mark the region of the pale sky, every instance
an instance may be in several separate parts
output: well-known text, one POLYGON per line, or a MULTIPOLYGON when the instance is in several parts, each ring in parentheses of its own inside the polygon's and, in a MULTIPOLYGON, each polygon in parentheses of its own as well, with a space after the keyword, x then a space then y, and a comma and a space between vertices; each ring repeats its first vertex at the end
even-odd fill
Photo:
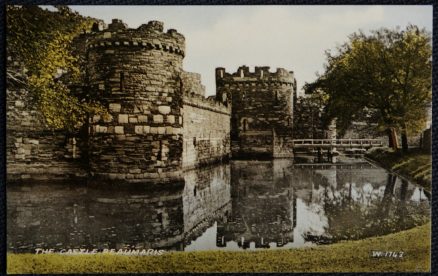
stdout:
POLYGON ((314 82, 317 72, 322 72, 325 59, 324 50, 332 49, 346 41, 349 34, 359 30, 367 31, 384 27, 394 28, 398 26, 403 28, 410 23, 423 27, 432 33, 432 5, 427 6, 69 6, 81 14, 98 18, 110 23, 112 18, 122 19, 132 29, 151 20, 163 21, 165 30, 173 28, 186 37, 186 55, 184 59, 184 70, 200 73, 208 95, 215 95, 215 67, 225 67, 227 72, 235 72, 240 65, 248 65, 253 72, 253 66, 270 66, 273 72, 278 66, 294 72, 300 90, 305 82, 314 82))

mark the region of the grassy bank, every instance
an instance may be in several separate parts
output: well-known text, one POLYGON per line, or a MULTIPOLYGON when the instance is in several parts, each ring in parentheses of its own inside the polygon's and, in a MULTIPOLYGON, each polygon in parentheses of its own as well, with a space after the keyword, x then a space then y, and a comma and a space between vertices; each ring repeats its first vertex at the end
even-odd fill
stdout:
POLYGON ((403 153, 400 151, 395 152, 390 150, 377 149, 367 154, 367 157, 375 161, 385 168, 393 171, 415 182, 424 187, 427 191, 431 192, 432 164, 431 154, 418 149, 412 149, 407 153, 403 153))
POLYGON ((104 254, 67 256, 54 254, 46 255, 20 254, 7 254, 7 273, 91 273, 110 272, 114 273, 131 272, 326 272, 401 271, 419 271, 426 272, 430 270, 430 222, 428 224, 409 230, 381 237, 369 238, 364 240, 343 242, 337 244, 301 249, 248 252, 231 252, 215 251, 190 253, 184 252, 167 253, 161 256, 120 256, 104 254), (370 254, 372 250, 393 251, 405 251, 404 257, 400 259, 390 258, 372 258, 370 254))

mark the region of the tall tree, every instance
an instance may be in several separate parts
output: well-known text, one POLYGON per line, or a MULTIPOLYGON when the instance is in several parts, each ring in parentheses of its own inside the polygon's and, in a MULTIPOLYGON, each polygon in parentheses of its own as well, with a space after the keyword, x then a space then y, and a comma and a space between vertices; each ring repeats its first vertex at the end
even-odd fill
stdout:
POLYGON ((424 125, 427 114, 426 108, 430 104, 432 95, 431 86, 431 55, 432 51, 430 34, 424 29, 409 24, 405 30, 395 29, 382 29, 373 31, 368 35, 362 32, 351 34, 348 42, 337 48, 336 53, 326 52, 327 60, 324 73, 313 83, 306 87, 311 90, 321 89, 330 96, 325 110, 328 117, 337 117, 341 126, 345 128, 365 110, 372 111, 372 117, 381 129, 385 129, 388 134, 390 146, 396 147, 396 132, 401 131, 403 151, 408 149, 408 133, 421 130, 424 125))
POLYGON ((22 5, 24 6, 7 6, 7 54, 11 59, 20 63, 22 70, 18 70, 8 63, 7 72, 7 79, 22 79, 31 95, 33 102, 43 115, 49 127, 56 129, 76 129, 85 121, 87 113, 100 110, 99 105, 87 99, 78 98, 70 89, 70 85, 81 82, 81 71, 78 61, 78 57, 73 54, 72 42, 80 33, 90 29, 95 20, 91 18, 84 17, 64 6, 57 6, 55 12, 35 6, 22 5))

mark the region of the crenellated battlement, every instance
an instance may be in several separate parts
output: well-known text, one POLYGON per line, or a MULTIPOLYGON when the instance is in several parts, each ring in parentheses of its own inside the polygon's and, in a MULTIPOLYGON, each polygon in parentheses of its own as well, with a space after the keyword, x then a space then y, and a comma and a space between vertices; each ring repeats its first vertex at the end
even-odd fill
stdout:
POLYGON ((296 88, 296 83, 293 71, 288 71, 282 68, 278 68, 275 72, 271 72, 268 66, 256 66, 252 72, 248 66, 240 66, 236 72, 232 73, 226 72, 224 68, 216 68, 216 99, 232 107, 230 123, 231 123, 230 135, 233 146, 232 149, 232 155, 236 157, 260 156, 271 157, 292 157, 291 152, 286 151, 288 138, 286 138, 291 136, 292 127, 293 109, 292 100, 295 94, 296 88))
MULTIPOLYGON (((41 151, 41 163, 46 164, 48 156, 60 163, 66 158, 73 160, 80 157, 81 151, 87 157, 90 182, 95 183, 117 181, 134 183, 163 182, 179 183, 183 181, 181 171, 208 164, 225 161, 232 156, 292 157, 291 144, 293 116, 293 102, 297 87, 293 72, 280 68, 271 73, 269 66, 258 66, 252 69, 247 66, 240 66, 236 72, 229 73, 223 68, 216 68, 216 96, 205 97, 206 91, 199 74, 185 71, 183 65, 185 50, 185 37, 173 29, 165 30, 161 21, 151 21, 134 29, 117 19, 113 19, 106 27, 102 21, 96 23, 89 32, 85 32, 74 40, 72 47, 82 69, 82 80, 76 84, 84 92, 88 91, 107 109, 105 114, 93 114, 87 124, 88 134, 85 140, 67 137, 71 143, 59 150, 60 141, 68 141, 61 135, 47 135, 38 140, 34 139, 35 127, 30 120, 23 120, 20 116, 26 113, 34 116, 34 110, 26 110, 25 95, 9 103, 8 108, 14 111, 16 124, 24 127, 24 132, 31 130, 30 135, 22 135, 20 130, 15 129, 15 137, 10 137, 9 154, 14 154, 15 161, 23 164, 34 157, 34 150, 38 150, 38 145, 44 145, 50 152, 41 151), (80 150, 76 143, 84 144, 84 151, 80 150)), ((13 95, 20 95, 15 89, 13 95)))
POLYGON ((100 30, 98 27, 94 28, 92 33, 87 35, 87 49, 100 48, 127 47, 132 47, 145 48, 151 50, 159 50, 176 54, 184 57, 185 53, 185 39, 183 35, 179 33, 174 29, 170 29, 164 32, 164 27, 162 22, 158 21, 150 21, 146 24, 143 24, 136 29, 127 28, 127 25, 118 19, 113 19, 106 29, 100 30))
POLYGON ((181 76, 185 47, 185 38, 174 29, 163 32, 163 22, 151 21, 135 29, 130 29, 122 21, 115 19, 104 29, 94 28, 92 32, 85 35, 87 41, 86 58, 87 85, 96 93, 103 104, 108 107, 109 116, 90 122, 89 156, 91 171, 97 179, 121 179, 133 182, 153 178, 160 179, 163 174, 172 174, 179 178, 177 171, 181 169, 182 157, 182 130, 183 124, 182 109, 181 76))
POLYGON ((184 105, 188 105, 206 110, 212 111, 216 113, 222 113, 220 114, 230 115, 231 113, 231 107, 225 105, 219 101, 215 100, 215 96, 211 96, 206 98, 202 95, 194 93, 185 92, 183 95, 183 103, 184 105))
POLYGON ((288 71, 282 68, 277 68, 275 72, 270 72, 270 66, 256 66, 252 72, 248 66, 240 66, 237 71, 233 73, 229 73, 225 71, 225 68, 220 67, 216 69, 216 82, 231 82, 235 83, 254 82, 259 82, 268 84, 275 83, 283 83, 285 84, 294 85, 295 80, 293 71, 288 71))

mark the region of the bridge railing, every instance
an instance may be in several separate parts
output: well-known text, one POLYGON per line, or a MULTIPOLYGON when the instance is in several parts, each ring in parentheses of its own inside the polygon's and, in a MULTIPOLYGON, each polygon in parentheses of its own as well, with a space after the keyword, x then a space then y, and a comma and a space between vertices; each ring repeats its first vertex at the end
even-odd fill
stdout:
POLYGON ((338 146, 336 145, 343 146, 383 146, 383 141, 379 139, 297 139, 293 140, 293 145, 300 145, 304 146, 307 145, 311 145, 318 146, 316 145, 327 146, 325 145, 332 146, 338 146))

